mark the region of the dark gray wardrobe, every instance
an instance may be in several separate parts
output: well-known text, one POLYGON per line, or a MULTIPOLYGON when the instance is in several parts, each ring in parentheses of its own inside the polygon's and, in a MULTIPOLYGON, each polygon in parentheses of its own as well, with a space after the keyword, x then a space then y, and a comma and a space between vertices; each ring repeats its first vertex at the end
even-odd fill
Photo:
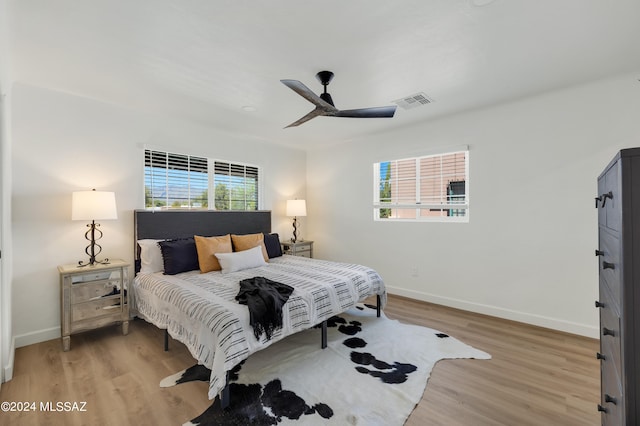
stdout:
POLYGON ((640 421, 640 404, 638 400, 640 369, 640 148, 620 150, 598 178, 598 195, 594 201, 598 212, 598 226, 599 246, 595 253, 599 264, 599 299, 596 303, 600 317, 600 350, 597 356, 601 361, 601 401, 597 408, 602 414, 602 425, 638 425, 640 421))

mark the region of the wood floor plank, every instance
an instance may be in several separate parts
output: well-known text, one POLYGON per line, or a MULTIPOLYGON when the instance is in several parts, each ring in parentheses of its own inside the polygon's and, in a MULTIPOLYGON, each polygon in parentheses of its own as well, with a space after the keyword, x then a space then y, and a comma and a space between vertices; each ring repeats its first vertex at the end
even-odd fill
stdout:
MULTIPOLYGON (((599 363, 594 357, 599 345, 596 340, 390 295, 385 314, 390 318, 439 330, 492 355, 492 360, 443 360, 436 364, 422 399, 408 419, 406 426, 439 426, 568 425, 585 426, 601 424, 596 408, 599 398, 599 363)), ((44 412, 38 409, 34 412, 0 413, 0 424, 23 425, 179 425, 202 413, 211 403, 207 398, 208 383, 193 382, 170 388, 159 388, 161 379, 191 365, 194 361, 185 346, 171 339, 170 352, 163 352, 163 332, 141 320, 131 322, 129 335, 123 336, 119 327, 114 326, 72 336, 72 351, 62 352, 59 339, 20 348, 16 351, 13 379, 0 387, 0 401, 67 402, 86 402, 86 412, 44 412)))

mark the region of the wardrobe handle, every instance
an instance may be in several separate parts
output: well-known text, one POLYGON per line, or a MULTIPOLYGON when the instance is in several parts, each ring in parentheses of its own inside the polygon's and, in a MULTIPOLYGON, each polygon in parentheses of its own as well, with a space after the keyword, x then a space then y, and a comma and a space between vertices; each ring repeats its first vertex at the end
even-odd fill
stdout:
POLYGON ((603 327, 602 331, 603 335, 606 335, 615 336, 615 331, 607 328, 605 327, 603 327))
POLYGON ((604 254, 604 252, 600 250, 596 249, 595 252, 595 256, 603 256, 604 254))
POLYGON ((595 307, 598 308, 604 308, 605 306, 605 304, 599 301, 595 301, 595 307))
POLYGON ((607 394, 605 394, 605 402, 614 404, 615 406, 617 403, 617 399, 607 394))
POLYGON ((596 354, 596 359, 601 360, 606 360, 606 357, 602 354, 598 352, 596 354))
POLYGON ((595 197, 595 207, 597 210, 598 206, 598 202, 602 200, 602 197, 598 196, 599 197, 595 197))
POLYGON ((606 413, 608 412, 607 408, 604 407, 599 404, 598 405, 597 407, 599 412, 603 412, 606 413))
POLYGON ((615 269, 615 265, 614 264, 609 262, 603 261, 602 265, 603 269, 615 269))
POLYGON ((607 198, 613 199, 613 195, 611 191, 608 191, 610 192, 601 195, 601 199, 602 203, 601 207, 605 207, 606 202, 607 198))

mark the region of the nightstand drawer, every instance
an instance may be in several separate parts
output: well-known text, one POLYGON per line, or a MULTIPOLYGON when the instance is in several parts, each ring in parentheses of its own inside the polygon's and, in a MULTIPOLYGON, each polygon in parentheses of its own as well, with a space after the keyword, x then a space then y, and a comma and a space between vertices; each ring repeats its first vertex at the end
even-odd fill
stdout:
POLYGON ((120 281, 116 280, 114 281, 100 281, 95 283, 87 284, 80 286, 72 286, 71 291, 71 303, 73 304, 101 298, 106 296, 119 294, 118 285, 120 281))
POLYGON ((295 255, 301 257, 311 258, 311 251, 309 250, 299 250, 298 252, 297 250, 295 255))
POLYGON ((113 271, 94 272, 82 274, 75 274, 71 276, 71 285, 77 285, 85 284, 98 281, 110 280, 120 280, 120 270, 113 271))
POLYGON ((71 312, 71 320, 74 322, 89 319, 98 318, 100 316, 122 314, 122 308, 120 296, 116 297, 113 297, 72 305, 71 312))

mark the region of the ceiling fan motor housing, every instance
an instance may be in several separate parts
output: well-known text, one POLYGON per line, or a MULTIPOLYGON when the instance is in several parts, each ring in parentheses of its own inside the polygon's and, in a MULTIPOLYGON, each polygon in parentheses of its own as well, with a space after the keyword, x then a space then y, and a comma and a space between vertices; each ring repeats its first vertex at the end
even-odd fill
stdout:
POLYGON ((325 91, 324 93, 320 94, 320 98, 329 104, 333 106, 335 106, 335 104, 334 104, 330 94, 325 91))

